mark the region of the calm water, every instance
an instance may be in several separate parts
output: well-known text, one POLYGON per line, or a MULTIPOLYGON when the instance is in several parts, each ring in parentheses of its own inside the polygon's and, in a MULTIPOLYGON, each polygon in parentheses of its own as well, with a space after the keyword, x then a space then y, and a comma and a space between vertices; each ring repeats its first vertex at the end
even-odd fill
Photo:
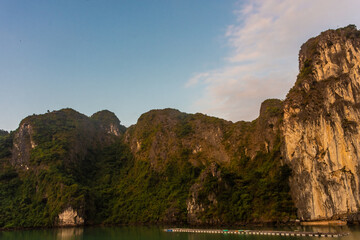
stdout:
MULTIPOLYGON (((6 231, 0 232, 0 240, 54 240, 71 240, 75 239, 80 240, 98 240, 102 239, 111 240, 138 240, 142 239, 151 240, 222 240, 280 240, 294 240, 327 239, 331 238, 307 237, 262 236, 242 235, 218 234, 206 234, 184 233, 167 233, 162 231, 162 228, 154 227, 89 227, 87 228, 72 228, 58 229, 15 231, 6 231)), ((352 233, 348 236, 336 239, 347 240, 360 240, 360 226, 349 227, 323 227, 291 228, 271 229, 274 230, 293 230, 323 232, 349 232, 352 233)))

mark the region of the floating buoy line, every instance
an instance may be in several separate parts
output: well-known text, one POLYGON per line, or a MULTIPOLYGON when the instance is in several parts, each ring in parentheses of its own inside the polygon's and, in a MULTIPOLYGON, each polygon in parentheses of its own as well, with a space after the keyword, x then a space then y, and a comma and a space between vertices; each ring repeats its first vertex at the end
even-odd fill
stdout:
POLYGON ((179 228, 171 228, 167 229, 164 229, 165 232, 171 233, 175 232, 190 233, 198 233, 221 234, 229 234, 252 235, 263 235, 282 236, 313 237, 341 237, 349 235, 349 233, 332 233, 316 232, 312 232, 290 231, 286 231, 254 230, 243 230, 211 229, 199 229, 179 228))

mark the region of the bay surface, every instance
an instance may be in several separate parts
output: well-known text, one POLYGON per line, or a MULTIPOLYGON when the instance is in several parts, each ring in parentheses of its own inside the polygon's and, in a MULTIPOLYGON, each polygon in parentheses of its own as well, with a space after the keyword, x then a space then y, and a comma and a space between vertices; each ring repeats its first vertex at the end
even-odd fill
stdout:
MULTIPOLYGON (((221 234, 193 233, 170 233, 164 232, 162 227, 87 227, 83 228, 71 228, 49 229, 26 230, 6 231, 0 231, 0 240, 71 240, 75 239, 80 240, 131 240, 138 240, 142 239, 151 240, 221 240, 239 240, 243 239, 250 240, 290 240, 301 239, 305 240, 316 239, 333 239, 335 238, 315 237, 296 237, 274 236, 261 236, 243 235, 221 234)), ((274 230, 295 231, 332 232, 350 232, 349 236, 342 237, 336 239, 349 240, 360 240, 360 226, 344 226, 342 227, 301 227, 263 228, 240 228, 243 229, 274 230)), ((228 228, 232 230, 237 228, 228 228)))

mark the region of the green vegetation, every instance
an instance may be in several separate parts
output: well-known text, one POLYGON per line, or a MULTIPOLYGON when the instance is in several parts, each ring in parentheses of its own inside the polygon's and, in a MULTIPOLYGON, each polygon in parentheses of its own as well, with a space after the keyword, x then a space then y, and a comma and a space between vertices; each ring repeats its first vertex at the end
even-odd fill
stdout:
MULTIPOLYGON (((62 110, 38 116, 31 116, 23 120, 21 125, 31 126, 31 137, 37 146, 30 151, 30 159, 22 159, 27 162, 25 166, 19 166, 15 169, 11 164, 11 152, 13 137, 13 133, 5 137, 0 137, 0 157, 1 161, 0 178, 0 192, 1 197, 0 206, 1 212, 0 228, 23 227, 35 227, 52 226, 56 224, 58 214, 70 206, 78 211, 84 217, 87 211, 87 201, 91 201, 89 183, 93 181, 88 173, 95 170, 96 154, 103 147, 100 141, 108 138, 110 143, 113 138, 98 130, 97 122, 71 109, 62 110)), ((20 142, 25 148, 27 143, 20 142)))
POLYGON ((182 138, 187 136, 194 132, 193 131, 191 124, 190 125, 189 121, 184 120, 177 124, 177 125, 175 129, 175 134, 176 132, 177 137, 182 138))
POLYGON ((301 95, 304 92, 302 84, 305 82, 310 83, 308 84, 312 85, 317 83, 313 80, 314 74, 314 69, 312 64, 313 64, 312 60, 308 59, 305 59, 303 66, 300 70, 299 75, 298 73, 297 79, 294 86, 290 89, 286 97, 289 99, 291 99, 298 100, 293 98, 297 96, 297 95, 301 95))
POLYGON ((338 28, 340 29, 334 30, 339 34, 341 34, 348 39, 355 40, 353 39, 358 39, 360 36, 360 31, 358 31, 356 25, 352 24, 349 24, 349 25, 343 28, 338 28))
POLYGON ((0 129, 0 137, 1 137, 5 136, 9 134, 7 131, 0 129))
POLYGON ((309 77, 313 74, 313 68, 311 60, 307 59, 306 59, 304 63, 304 65, 299 74, 297 78, 300 81, 309 77))
POLYGON ((2 159, 10 158, 11 156, 11 149, 13 142, 13 133, 9 135, 6 135, 0 136, 0 158, 3 162, 4 160, 2 159))
POLYGON ((270 153, 259 152, 253 160, 243 154, 231 167, 224 167, 218 166, 218 169, 221 173, 221 177, 217 178, 208 174, 204 182, 204 187, 200 193, 202 204, 208 207, 202 217, 204 219, 212 218, 217 219, 221 219, 223 223, 234 224, 253 222, 261 222, 284 221, 296 218, 296 212, 289 191, 288 179, 291 175, 291 169, 286 165, 280 165, 280 141, 278 138, 278 143, 270 153), (208 198, 212 193, 216 196, 217 203, 212 205, 208 198))
POLYGON ((186 201, 189 189, 191 185, 199 174, 199 170, 190 165, 185 159, 174 159, 169 163, 164 171, 160 172, 152 170, 148 162, 138 161, 128 170, 128 173, 117 186, 116 196, 116 200, 111 212, 111 216, 107 219, 106 223, 146 223, 169 222, 179 222, 186 223, 187 218, 186 211, 186 201))
POLYGON ((283 108, 282 101, 278 99, 267 99, 262 103, 260 112, 262 119, 267 120, 268 118, 275 117, 279 117, 281 116, 283 112, 283 108))

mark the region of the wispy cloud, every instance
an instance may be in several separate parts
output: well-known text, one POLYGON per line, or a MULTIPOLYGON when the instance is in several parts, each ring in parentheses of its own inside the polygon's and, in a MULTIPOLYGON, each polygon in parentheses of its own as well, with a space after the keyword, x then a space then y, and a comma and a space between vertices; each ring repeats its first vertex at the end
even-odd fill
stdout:
POLYGON ((268 98, 284 98, 286 94, 295 81, 298 70, 298 52, 302 43, 311 37, 318 35, 321 31, 353 24, 360 26, 360 16, 357 11, 360 7, 360 0, 344 0, 340 2, 335 0, 249 0, 233 11, 237 18, 237 22, 227 27, 225 36, 233 52, 226 57, 226 63, 223 67, 206 72, 198 73, 186 83, 186 87, 192 87, 200 84, 204 86, 201 96, 192 106, 193 110, 235 121, 242 120, 251 120, 257 117, 261 102, 268 98))

